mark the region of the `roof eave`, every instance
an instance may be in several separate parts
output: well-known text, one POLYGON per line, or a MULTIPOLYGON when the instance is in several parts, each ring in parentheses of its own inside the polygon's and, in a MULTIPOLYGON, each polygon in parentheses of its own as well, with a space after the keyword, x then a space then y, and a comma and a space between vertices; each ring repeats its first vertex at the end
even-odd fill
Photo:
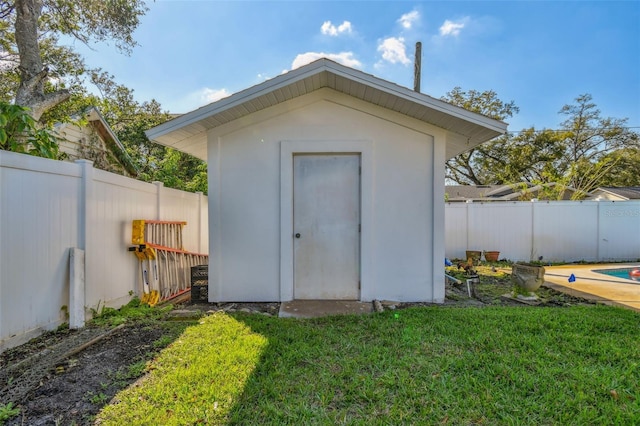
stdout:
POLYGON ((112 143, 107 143, 107 146, 109 146, 123 166, 131 175, 136 176, 138 175, 139 171, 133 160, 129 155, 124 146, 97 107, 93 106, 86 110, 86 115, 89 122, 96 123, 93 125, 98 125, 102 127, 111 140, 112 143), (122 158, 119 157, 116 150, 120 151, 122 155, 122 158))
MULTIPOLYGON (((277 90, 292 86, 305 79, 313 77, 321 73, 326 72, 372 88, 439 113, 445 114, 478 127, 474 135, 461 135, 469 140, 474 146, 492 139, 505 133, 507 129, 507 123, 472 112, 446 102, 381 79, 358 70, 341 65, 327 59, 321 59, 306 66, 296 69, 183 115, 150 129, 145 132, 148 138, 157 142, 170 146, 177 142, 171 137, 166 137, 174 132, 226 111, 277 90)), ((327 82, 321 87, 328 87, 338 90, 327 82)), ((445 129, 454 132, 456 129, 445 129)), ((437 126, 439 123, 430 123, 437 126)))

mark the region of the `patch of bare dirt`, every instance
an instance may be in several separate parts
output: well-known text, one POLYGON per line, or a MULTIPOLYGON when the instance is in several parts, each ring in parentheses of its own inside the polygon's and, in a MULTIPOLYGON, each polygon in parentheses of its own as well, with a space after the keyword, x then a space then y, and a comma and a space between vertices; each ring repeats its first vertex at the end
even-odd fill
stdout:
POLYGON ((2 371, 0 378, 0 400, 4 404, 11 402, 20 409, 20 414, 4 424, 11 425, 87 425, 92 423, 93 417, 117 392, 137 379, 144 371, 144 362, 152 358, 159 348, 155 343, 164 336, 172 336, 171 327, 136 324, 123 327, 111 332, 106 328, 92 328, 76 332, 48 333, 26 344, 0 354, 0 364, 2 371), (73 352, 100 335, 105 335, 99 341, 76 353, 73 352))

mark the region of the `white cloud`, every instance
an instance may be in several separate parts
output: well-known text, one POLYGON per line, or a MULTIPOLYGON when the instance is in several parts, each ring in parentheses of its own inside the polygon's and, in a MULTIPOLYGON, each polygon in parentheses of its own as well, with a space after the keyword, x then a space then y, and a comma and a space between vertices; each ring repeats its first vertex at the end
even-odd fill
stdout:
POLYGON ((414 10, 410 12, 402 15, 398 20, 399 23, 406 29, 411 29, 414 23, 417 22, 420 17, 420 15, 418 11, 414 10))
POLYGON ((338 26, 333 25, 331 21, 325 21, 321 27, 321 33, 325 35, 333 36, 337 36, 340 34, 346 33, 348 34, 352 33, 352 26, 351 22, 345 20, 343 23, 338 26))
POLYGON ((469 21, 468 16, 462 19, 457 21, 446 20, 440 28, 439 31, 441 36, 452 36, 456 37, 460 35, 461 30, 465 28, 469 21))
POLYGON ((383 40, 378 46, 377 50, 382 53, 382 58, 387 61, 393 64, 398 63, 405 65, 411 64, 411 60, 407 57, 406 53, 405 40, 401 37, 397 38, 393 37, 388 38, 383 40))
POLYGON ((206 87, 189 93, 183 97, 171 100, 172 105, 170 110, 175 113, 185 113, 209 104, 231 95, 231 93, 226 89, 213 89, 206 87))
POLYGON ((200 100, 205 104, 211 103, 231 95, 226 89, 217 89, 203 88, 200 92, 200 100))
POLYGON ((362 63, 353 57, 353 52, 341 52, 336 54, 332 53, 314 52, 305 52, 307 53, 298 54, 293 61, 291 68, 292 70, 312 62, 321 58, 326 58, 334 61, 346 66, 354 68, 358 68, 362 67, 362 63))

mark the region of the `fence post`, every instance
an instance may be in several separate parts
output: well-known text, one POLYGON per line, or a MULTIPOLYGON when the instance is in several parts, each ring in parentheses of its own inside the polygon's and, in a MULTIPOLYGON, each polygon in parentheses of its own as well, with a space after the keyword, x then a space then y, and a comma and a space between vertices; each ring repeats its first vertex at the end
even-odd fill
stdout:
POLYGON ((163 220, 161 219, 162 201, 162 190, 164 186, 164 183, 160 181, 153 181, 152 183, 157 186, 156 187, 157 191, 156 198, 157 203, 156 206, 156 220, 163 220))
POLYGON ((198 220, 197 237, 197 241, 198 253, 204 253, 202 246, 202 239, 201 235, 203 227, 203 219, 202 208, 203 192, 199 191, 195 193, 198 195, 198 201, 197 205, 198 213, 198 220))
POLYGON ((79 207, 80 211, 79 218, 78 244, 79 248, 86 251, 90 237, 90 230, 89 223, 91 216, 91 201, 94 195, 93 187, 94 175, 93 162, 89 160, 82 159, 74 161, 81 166, 82 170, 81 193, 79 207))
POLYGON ((535 218, 536 202, 532 199, 530 203, 532 208, 531 213, 531 230, 530 251, 529 262, 534 260, 536 244, 536 235, 535 218))
POLYGON ((597 210, 596 215, 597 213, 596 222, 596 239, 597 237, 596 246, 596 257, 598 262, 602 261, 601 256, 601 237, 600 214, 600 207, 601 203, 597 200, 596 199, 597 205, 597 210))
POLYGON ((69 295, 69 307, 68 311, 69 317, 69 329, 78 329, 85 326, 85 309, 84 307, 86 298, 85 293, 85 251, 78 248, 70 248, 69 295))
POLYGON ((469 207, 471 203, 468 201, 464 203, 465 207, 465 231, 466 237, 465 250, 471 250, 469 244, 469 234, 470 230, 469 223, 469 207))
POLYGON ((86 292, 87 280, 91 285, 91 260, 92 252, 89 248, 91 247, 91 222, 93 219, 94 179, 94 173, 93 162, 89 160, 82 159, 74 161, 81 166, 82 172, 79 206, 78 227, 78 235, 77 248, 72 248, 71 260, 73 262, 70 286, 69 304, 70 322, 70 328, 82 328, 85 324, 85 314, 86 292))

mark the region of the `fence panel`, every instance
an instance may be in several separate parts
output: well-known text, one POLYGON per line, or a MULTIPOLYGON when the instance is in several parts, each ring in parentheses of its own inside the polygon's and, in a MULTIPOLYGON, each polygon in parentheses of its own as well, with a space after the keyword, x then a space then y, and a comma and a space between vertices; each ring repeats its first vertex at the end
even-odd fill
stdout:
POLYGON ((465 252, 468 248, 468 209, 466 204, 462 203, 452 203, 446 205, 445 224, 445 236, 447 249, 446 252, 447 257, 463 259, 465 256, 465 252))
POLYGON ((479 203, 467 204, 469 219, 469 235, 468 240, 469 250, 494 251, 500 251, 500 258, 528 258, 530 254, 530 244, 532 237, 532 209, 530 204, 524 203, 505 203, 501 205, 494 203, 480 204, 479 203))
POLYGON ((599 254, 599 258, 603 260, 612 260, 623 259, 636 260, 640 259, 640 201, 634 202, 611 202, 601 201, 599 204, 599 212, 598 216, 600 232, 598 242, 599 254))
POLYGON ((501 252, 500 257, 515 261, 538 260, 540 256, 549 261, 631 261, 640 259, 640 201, 624 201, 620 202, 592 201, 575 202, 559 201, 555 202, 505 202, 483 203, 447 203, 445 210, 445 226, 446 256, 452 258, 464 258, 465 250, 496 250, 501 252))
POLYGON ((576 202, 565 201, 561 202, 542 202, 530 203, 534 206, 533 229, 535 229, 531 259, 536 261, 541 255, 544 260, 555 261, 573 261, 577 260, 594 261, 598 260, 597 242, 598 238, 598 205, 594 202, 576 202))
POLYGON ((158 188, 154 184, 133 180, 126 177, 95 169, 93 183, 94 196, 90 208, 92 219, 88 226, 87 246, 85 251, 86 281, 93 284, 86 286, 86 305, 92 307, 105 304, 116 307, 130 300, 129 291, 135 291, 135 284, 138 278, 138 262, 135 256, 126 250, 131 245, 132 219, 156 218, 158 188))
POLYGON ((164 219, 164 212, 171 217, 165 219, 187 220, 189 232, 184 235, 185 244, 196 251, 208 253, 207 197, 200 194, 185 193, 117 175, 93 168, 91 162, 81 160, 75 163, 55 161, 0 150, 0 351, 24 342, 45 330, 54 328, 67 320, 65 307, 69 308, 69 254, 71 248, 81 248, 85 254, 85 307, 89 309, 104 305, 118 307, 130 300, 129 292, 137 289, 139 269, 137 257, 126 250, 131 244, 132 219, 164 219))
POLYGON ((33 335, 38 328, 55 328, 64 320, 63 306, 68 305, 68 279, 69 247, 77 246, 78 198, 80 191, 80 170, 77 164, 50 161, 38 158, 25 156, 30 161, 24 162, 15 154, 0 151, 0 349, 2 349, 2 341, 13 335, 33 335))
POLYGON ((205 197, 199 193, 190 193, 169 188, 162 187, 160 198, 162 202, 161 212, 162 220, 177 220, 186 221, 187 225, 183 229, 183 240, 185 244, 184 250, 193 252, 207 254, 202 250, 209 245, 201 242, 208 240, 208 218, 206 214, 203 215, 203 207, 205 207, 204 213, 206 213, 206 202, 203 201, 205 197), (200 208, 195 208, 192 206, 200 206, 200 208))

